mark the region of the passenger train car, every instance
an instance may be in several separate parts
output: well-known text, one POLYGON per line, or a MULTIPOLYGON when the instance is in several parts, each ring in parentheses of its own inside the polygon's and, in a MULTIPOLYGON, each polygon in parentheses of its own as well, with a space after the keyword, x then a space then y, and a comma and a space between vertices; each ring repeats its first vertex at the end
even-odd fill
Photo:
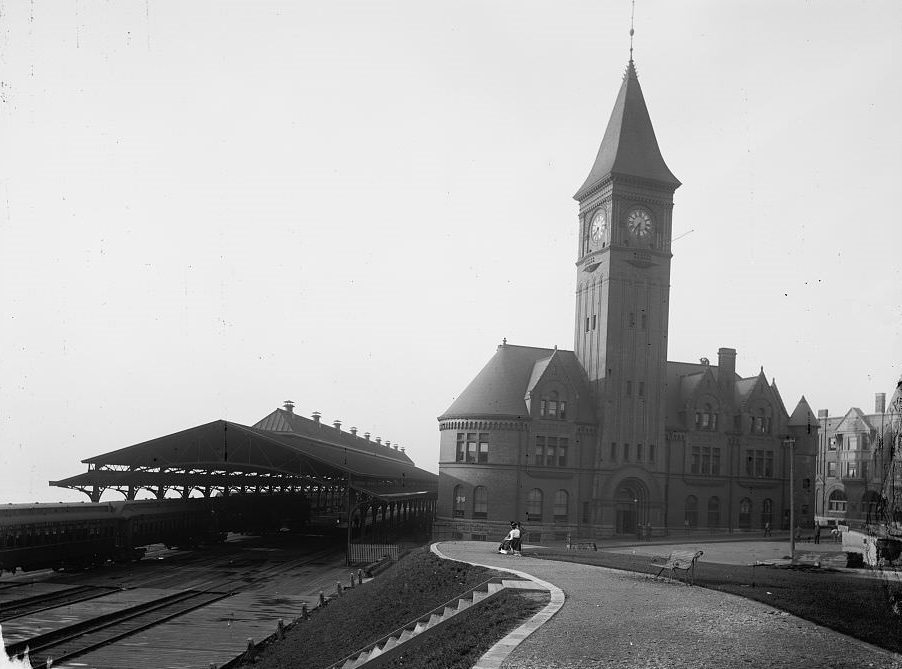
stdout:
POLYGON ((226 532, 265 533, 286 529, 300 529, 309 521, 310 508, 305 496, 298 494, 232 495, 226 497, 124 501, 93 503, 61 503, 0 506, 0 571, 85 568, 110 561, 125 562, 140 559, 148 545, 161 543, 169 547, 188 547, 225 540, 226 532))

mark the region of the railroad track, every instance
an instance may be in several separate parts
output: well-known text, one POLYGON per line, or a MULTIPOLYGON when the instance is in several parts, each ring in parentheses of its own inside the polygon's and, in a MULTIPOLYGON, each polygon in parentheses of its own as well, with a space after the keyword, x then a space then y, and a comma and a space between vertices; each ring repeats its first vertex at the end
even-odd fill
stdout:
POLYGON ((26 597, 0 604, 0 622, 34 613, 100 597, 121 590, 115 587, 77 586, 65 590, 26 597))
POLYGON ((23 655, 27 647, 32 666, 44 666, 48 659, 58 663, 83 654, 170 619, 228 596, 229 593, 184 591, 78 623, 5 646, 10 657, 23 655))

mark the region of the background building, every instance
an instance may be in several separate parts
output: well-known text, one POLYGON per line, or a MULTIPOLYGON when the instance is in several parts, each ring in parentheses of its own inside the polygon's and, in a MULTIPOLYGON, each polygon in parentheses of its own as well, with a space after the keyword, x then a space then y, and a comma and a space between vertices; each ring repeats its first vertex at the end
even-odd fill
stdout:
POLYGON ((885 393, 876 393, 873 413, 865 414, 859 407, 853 407, 841 416, 829 417, 829 410, 819 410, 818 417, 821 427, 818 449, 818 462, 816 480, 815 511, 818 522, 825 525, 846 524, 857 524, 877 521, 876 512, 884 484, 884 468, 885 460, 878 447, 880 437, 889 427, 885 393))
POLYGON ((796 509, 799 524, 811 526, 818 423, 803 396, 790 416, 773 381, 768 382, 763 370, 748 378, 737 375, 735 349, 720 348, 716 366, 703 357, 699 363, 667 362, 673 193, 681 184, 663 161, 633 63, 631 59, 590 174, 574 196, 579 205, 574 351, 501 344, 489 362, 438 420, 441 434, 437 526, 461 536, 477 538, 501 533, 511 518, 524 521, 529 539, 608 536, 700 528, 729 531, 789 526, 790 453, 795 453, 796 509))

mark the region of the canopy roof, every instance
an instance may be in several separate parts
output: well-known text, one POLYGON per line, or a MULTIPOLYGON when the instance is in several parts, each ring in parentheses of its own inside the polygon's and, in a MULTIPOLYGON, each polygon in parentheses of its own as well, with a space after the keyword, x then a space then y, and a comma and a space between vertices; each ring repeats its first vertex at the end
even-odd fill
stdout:
POLYGON ((301 435, 266 431, 223 420, 218 420, 83 460, 90 467, 87 473, 49 483, 55 486, 82 489, 93 486, 107 487, 214 486, 275 486, 281 484, 321 484, 341 481, 353 488, 376 494, 436 494, 438 476, 415 466, 410 460, 355 449, 301 435))

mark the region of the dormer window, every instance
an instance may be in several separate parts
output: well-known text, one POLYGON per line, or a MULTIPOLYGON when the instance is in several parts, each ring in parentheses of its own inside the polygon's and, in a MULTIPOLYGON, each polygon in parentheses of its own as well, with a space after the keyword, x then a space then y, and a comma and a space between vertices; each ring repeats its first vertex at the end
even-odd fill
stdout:
POLYGON ((555 391, 552 391, 547 399, 546 398, 540 399, 540 416, 544 418, 562 419, 566 419, 566 401, 559 398, 559 394, 555 391))
POLYGON ((770 434, 772 429, 772 419, 769 410, 762 407, 749 416, 749 432, 752 434, 760 434, 758 435, 770 434))
POLYGON ((717 428, 717 413, 711 404, 706 403, 701 409, 696 411, 695 416, 695 425, 697 430, 715 431, 717 428))

